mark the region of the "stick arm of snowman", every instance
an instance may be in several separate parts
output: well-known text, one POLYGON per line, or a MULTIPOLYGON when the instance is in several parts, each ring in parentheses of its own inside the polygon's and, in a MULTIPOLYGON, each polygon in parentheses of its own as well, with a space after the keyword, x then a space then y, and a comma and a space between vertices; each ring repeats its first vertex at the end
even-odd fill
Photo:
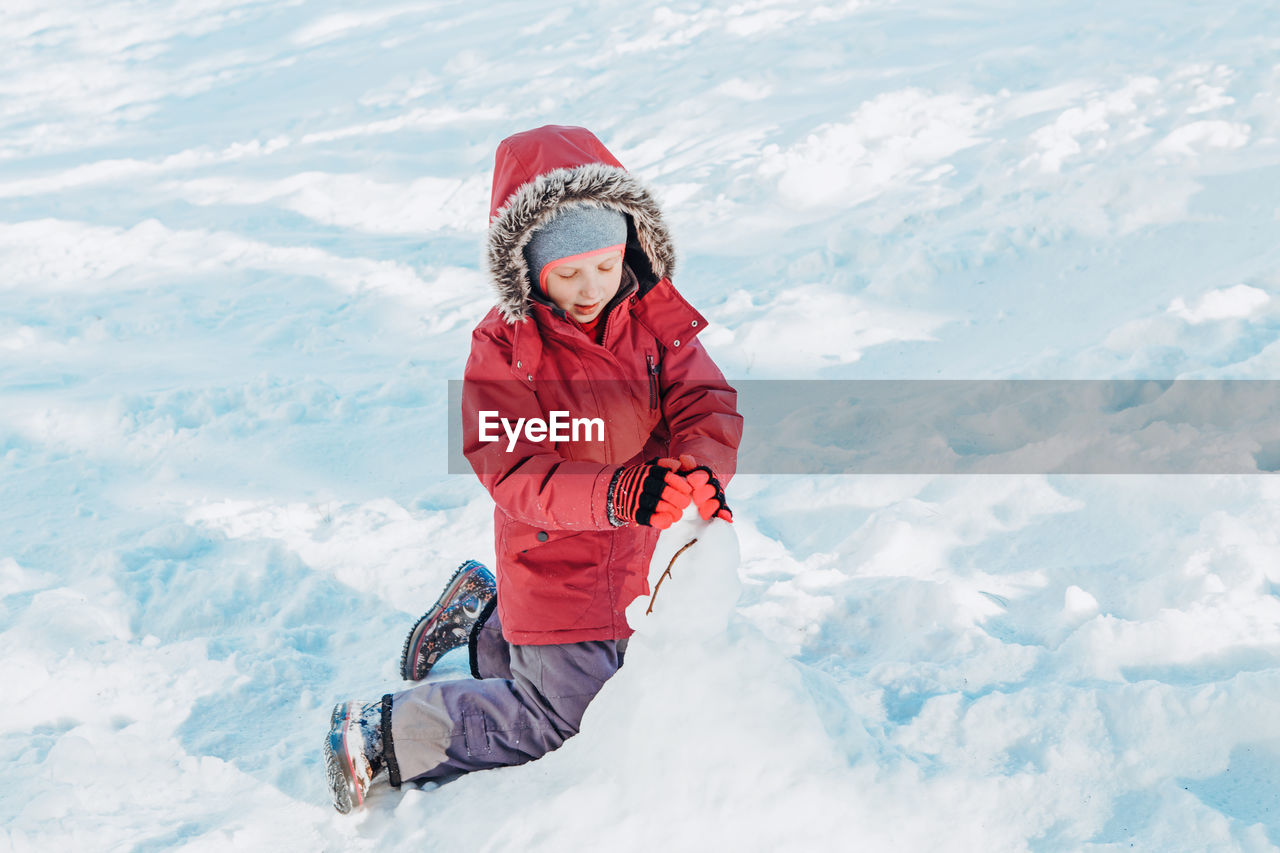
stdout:
POLYGON ((698 539, 695 537, 680 548, 672 557, 663 573, 658 579, 653 590, 646 613, 647 616, 652 613, 658 592, 664 580, 671 575, 671 570, 675 562, 684 552, 697 543, 698 539))

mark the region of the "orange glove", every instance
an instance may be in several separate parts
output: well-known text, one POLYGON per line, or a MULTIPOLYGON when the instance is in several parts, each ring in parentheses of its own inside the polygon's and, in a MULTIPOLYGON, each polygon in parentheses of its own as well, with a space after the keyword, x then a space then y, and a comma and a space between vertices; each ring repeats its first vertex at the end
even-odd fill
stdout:
POLYGON ((691 503, 693 486, 682 476, 674 472, 679 463, 670 459, 656 459, 648 463, 619 468, 611 481, 607 499, 607 509, 610 520, 616 527, 632 522, 661 529, 668 528, 681 517, 684 509, 691 503))
MULTIPOLYGON (((692 456, 686 454, 679 457, 677 471, 692 486, 691 497, 701 517, 706 520, 716 517, 732 523, 732 513, 727 505, 723 488, 709 467, 698 464, 692 456)), ((663 463, 675 461, 668 459, 658 461, 663 463)))

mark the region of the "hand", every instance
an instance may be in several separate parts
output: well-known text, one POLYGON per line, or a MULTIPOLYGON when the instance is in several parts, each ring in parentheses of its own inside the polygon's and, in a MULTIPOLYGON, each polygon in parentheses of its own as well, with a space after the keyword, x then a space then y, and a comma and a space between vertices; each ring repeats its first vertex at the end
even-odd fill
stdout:
POLYGON ((656 459, 649 463, 619 468, 610 485, 607 501, 609 519, 617 526, 632 522, 665 530, 681 517, 683 511, 692 501, 693 485, 674 471, 679 466, 675 459, 656 459))
POLYGON ((709 467, 698 464, 692 456, 686 454, 680 456, 679 460, 663 459, 660 463, 676 463, 676 470, 692 486, 691 497, 701 517, 706 520, 716 517, 732 523, 732 513, 727 505, 723 488, 709 467))

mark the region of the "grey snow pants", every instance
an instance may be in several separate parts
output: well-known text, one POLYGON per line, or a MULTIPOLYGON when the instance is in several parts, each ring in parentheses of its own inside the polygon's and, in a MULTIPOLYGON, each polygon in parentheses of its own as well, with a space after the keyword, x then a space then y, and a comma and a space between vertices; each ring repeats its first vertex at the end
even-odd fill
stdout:
POLYGON ((471 633, 470 648, 473 680, 460 679, 425 683, 384 698, 384 743, 392 784, 528 762, 558 748, 566 739, 577 733, 586 708, 605 683, 622 665, 627 640, 595 641, 556 645, 512 645, 503 638, 496 609, 490 608, 490 615, 471 633))

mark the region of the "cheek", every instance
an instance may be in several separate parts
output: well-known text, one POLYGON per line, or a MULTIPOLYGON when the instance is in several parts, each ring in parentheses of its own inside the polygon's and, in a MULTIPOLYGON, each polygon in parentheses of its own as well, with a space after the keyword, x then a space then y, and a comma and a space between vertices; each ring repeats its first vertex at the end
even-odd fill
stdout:
POLYGON ((616 295, 620 287, 622 272, 621 268, 619 267, 609 273, 606 282, 607 298, 611 298, 616 295))
POLYGON ((561 280, 552 277, 547 280, 547 295, 552 302, 563 308, 568 304, 572 302, 576 294, 577 290, 576 286, 568 284, 561 280))

